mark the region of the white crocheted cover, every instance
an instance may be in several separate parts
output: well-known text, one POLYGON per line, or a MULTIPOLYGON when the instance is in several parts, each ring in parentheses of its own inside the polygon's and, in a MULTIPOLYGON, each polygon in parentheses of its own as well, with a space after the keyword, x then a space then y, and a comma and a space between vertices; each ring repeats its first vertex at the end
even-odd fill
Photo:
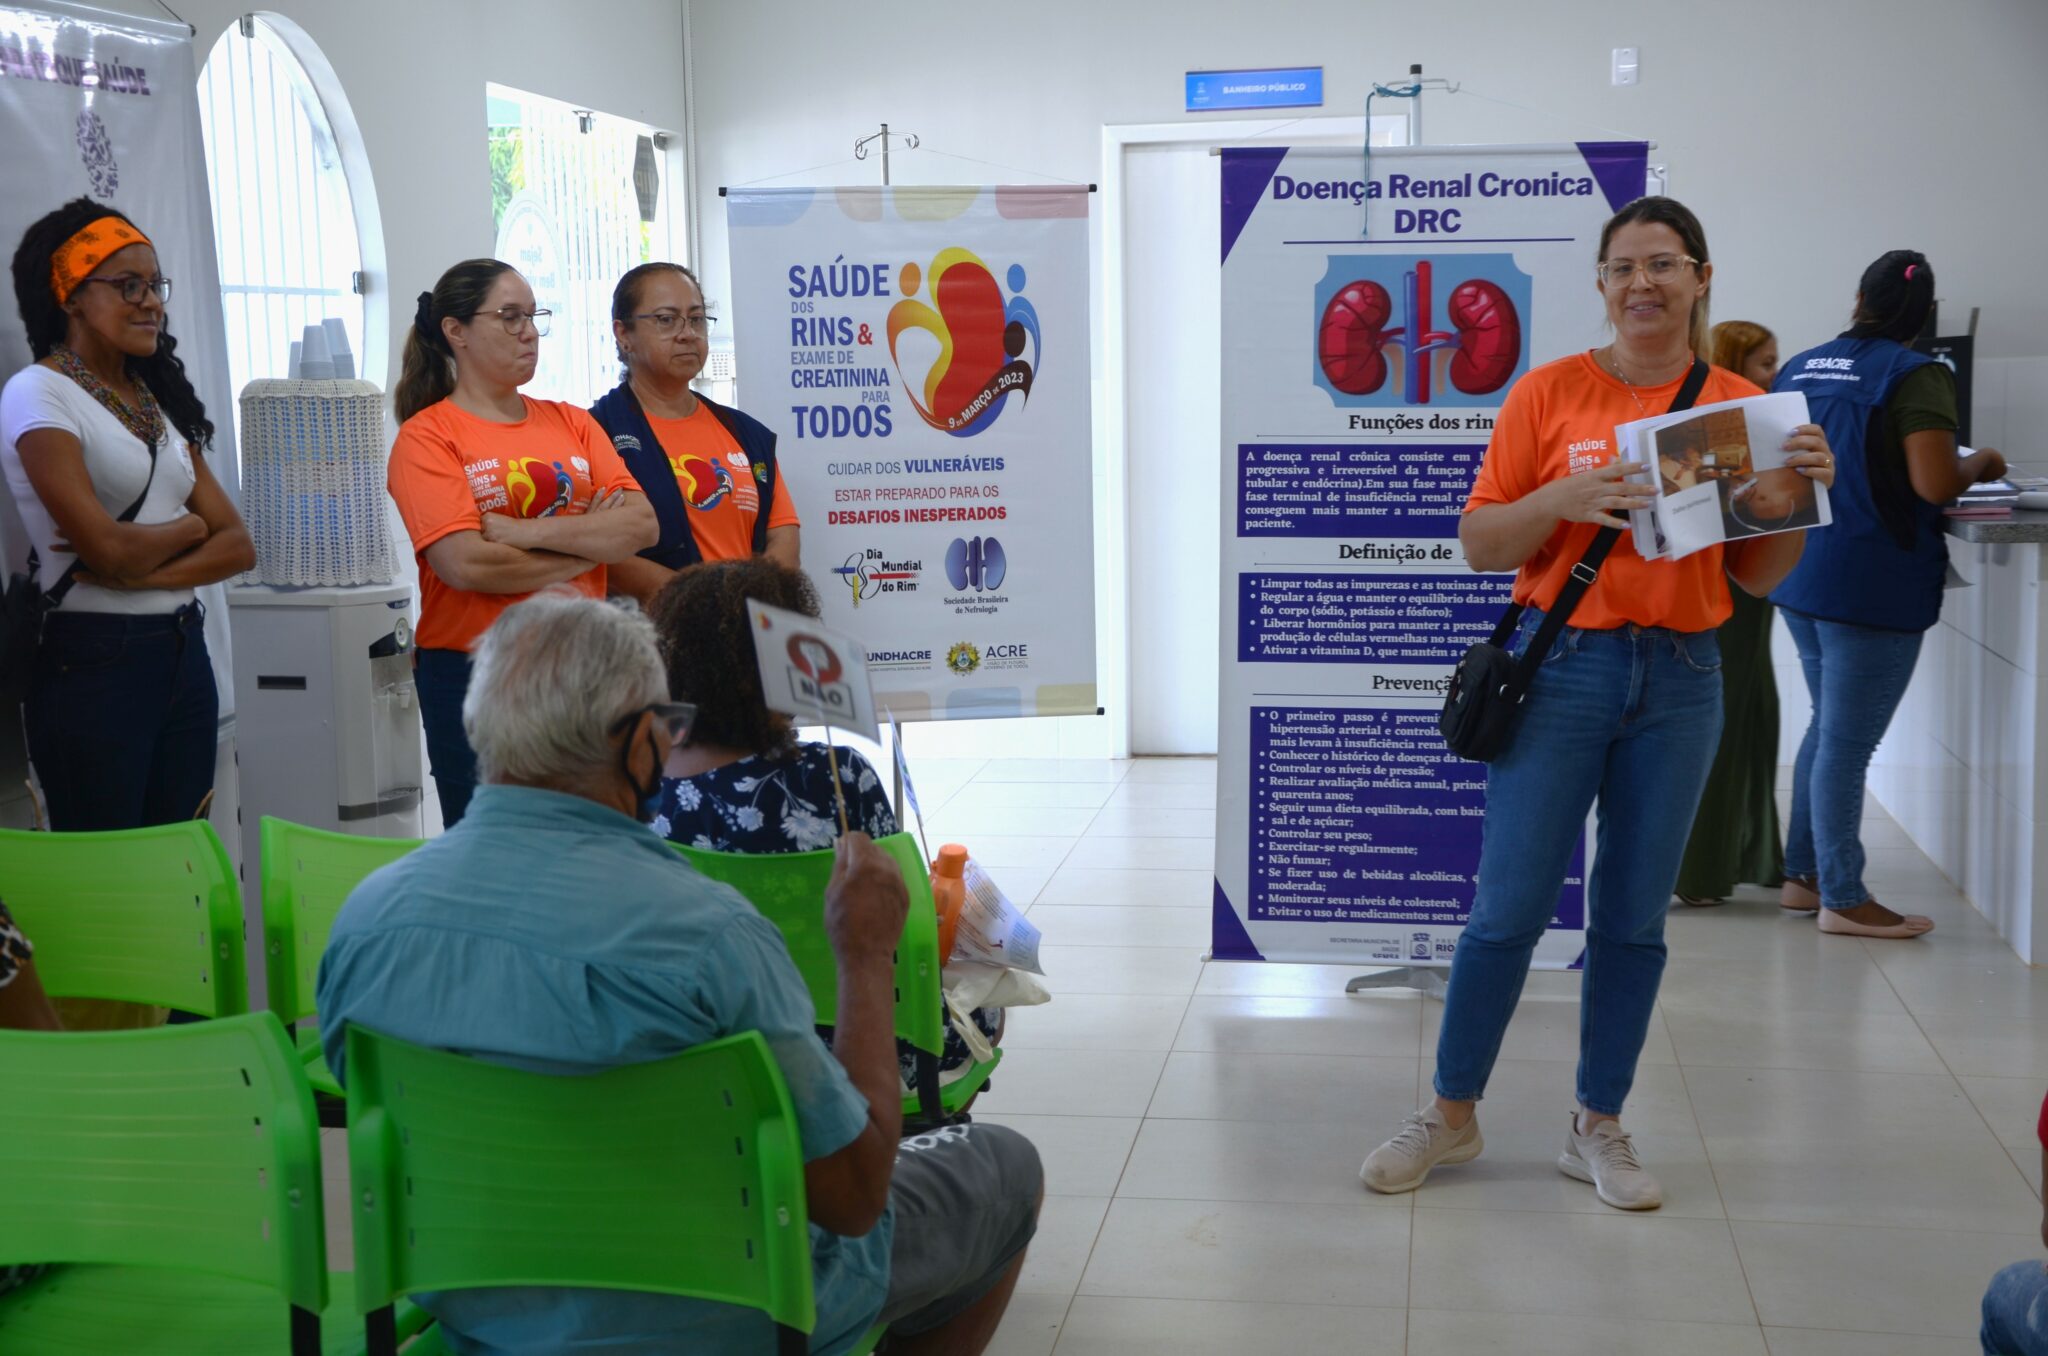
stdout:
POLYGON ((387 506, 383 393, 373 384, 359 380, 261 380, 250 382, 241 393, 242 509, 258 553, 254 579, 270 586, 336 586, 389 582, 395 575, 387 506))

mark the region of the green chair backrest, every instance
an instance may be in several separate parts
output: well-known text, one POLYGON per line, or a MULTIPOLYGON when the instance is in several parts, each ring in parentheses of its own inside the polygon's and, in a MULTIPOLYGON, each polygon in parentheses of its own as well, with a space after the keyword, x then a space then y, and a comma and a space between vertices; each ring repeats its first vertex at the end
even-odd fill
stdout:
POLYGON ((260 825, 261 891, 268 1007, 288 1024, 313 1014, 319 962, 339 911, 351 891, 370 873, 418 848, 423 840, 355 836, 311 828, 265 815, 260 825))
POLYGON ((53 833, 0 830, 0 895, 36 948, 36 966, 46 991, 57 997, 120 1000, 162 1005, 212 1018, 248 1011, 241 900, 230 858, 209 823, 186 821, 147 828, 104 832, 53 833))
POLYGON ((310 1088, 280 1024, 268 1011, 179 1026, 105 1033, 40 1033, 0 1030, 0 1165, 4 1165, 0 1265, 41 1262, 99 1263, 202 1273, 259 1284, 315 1317, 327 1306, 327 1282, 318 1132, 310 1088))
MULTIPOLYGON (((836 1013, 838 968, 823 923, 823 898, 835 858, 832 849, 790 854, 737 854, 714 852, 676 844, 676 849, 704 875, 732 886, 781 931, 790 953, 813 998, 819 1021, 831 1025, 836 1013)), ((942 962, 938 954, 937 923, 926 864, 911 833, 901 832, 875 841, 900 863, 911 901, 895 955, 895 1035, 934 1056, 943 1052, 945 1031, 941 998, 942 962)))
POLYGON ((815 1324, 802 1151, 791 1102, 764 1039, 749 1031, 665 1059, 576 1077, 535 1073, 409 1044, 351 1023, 347 1033, 347 1089, 357 1303, 366 1315, 417 1291, 527 1285, 624 1289, 715 1300, 763 1309, 778 1323, 807 1333, 815 1324))

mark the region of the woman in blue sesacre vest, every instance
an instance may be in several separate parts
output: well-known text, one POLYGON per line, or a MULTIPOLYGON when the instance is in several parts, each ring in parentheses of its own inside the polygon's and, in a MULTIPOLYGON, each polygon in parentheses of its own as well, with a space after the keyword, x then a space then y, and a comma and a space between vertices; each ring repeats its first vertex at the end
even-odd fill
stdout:
POLYGON ((1814 711, 1796 761, 1781 903, 1789 911, 1816 912, 1823 933, 1882 938, 1912 938, 1932 930, 1930 918, 1900 915, 1874 900, 1864 886, 1860 826, 1867 766, 1907 688, 1926 632, 1938 620, 1948 559, 1941 509, 1972 484, 2004 475, 2003 456, 1989 448, 1958 457, 1956 389, 1948 367, 1908 347, 1927 321, 1935 296, 1933 270, 1923 254, 1900 249, 1881 256, 1862 276, 1852 326, 1841 337, 1786 360, 1773 389, 1803 392, 1838 459, 1838 478, 1830 493, 1833 525, 1813 533, 1797 566, 1771 595, 1798 649, 1814 711))

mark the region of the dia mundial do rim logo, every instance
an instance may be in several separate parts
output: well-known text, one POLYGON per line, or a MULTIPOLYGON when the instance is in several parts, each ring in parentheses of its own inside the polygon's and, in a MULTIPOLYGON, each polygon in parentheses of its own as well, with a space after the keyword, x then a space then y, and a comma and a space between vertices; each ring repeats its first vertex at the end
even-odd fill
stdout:
POLYGON ((957 676, 966 676, 976 671, 980 667, 981 657, 979 649, 973 643, 964 641, 955 644, 948 650, 946 658, 946 668, 957 676))

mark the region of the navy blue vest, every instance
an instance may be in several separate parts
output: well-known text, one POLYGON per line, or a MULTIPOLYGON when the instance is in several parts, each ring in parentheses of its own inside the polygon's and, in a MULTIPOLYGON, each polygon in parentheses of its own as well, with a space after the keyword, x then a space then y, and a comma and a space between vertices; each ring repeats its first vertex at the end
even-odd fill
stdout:
MULTIPOLYGON (((589 410, 644 490, 657 515, 661 533, 656 544, 638 554, 673 570, 700 562, 703 557, 690 527, 689 511, 669 461, 628 381, 622 383, 597 401, 589 410)), ((776 434, 755 418, 701 396, 697 397, 734 439, 747 458, 759 492, 759 511, 754 524, 752 546, 756 555, 765 550, 776 479, 776 434)))
POLYGON ((1777 605, 1815 618, 1895 631, 1922 632, 1938 620, 1948 559, 1941 508, 1914 498, 1911 505, 1912 544, 1903 547, 1879 509, 1869 460, 1871 423, 1908 373, 1935 360, 1888 339, 1839 338, 1793 357, 1782 366, 1773 390, 1802 392, 1836 459, 1836 480, 1829 493, 1833 524, 1809 532, 1800 562, 1770 596, 1777 605))

